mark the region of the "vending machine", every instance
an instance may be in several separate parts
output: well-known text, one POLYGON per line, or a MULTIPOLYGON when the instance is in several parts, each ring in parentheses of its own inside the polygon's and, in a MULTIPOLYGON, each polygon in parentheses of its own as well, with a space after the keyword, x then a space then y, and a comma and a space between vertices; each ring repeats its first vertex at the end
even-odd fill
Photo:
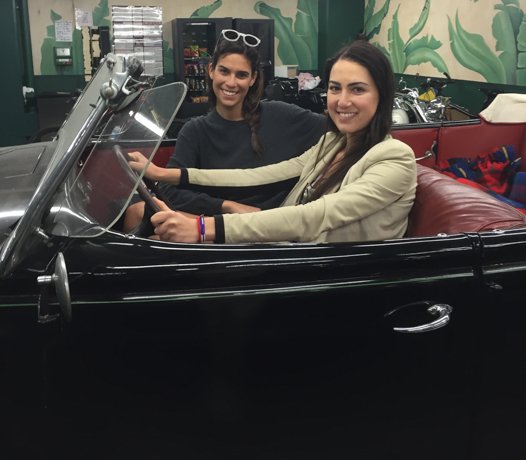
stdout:
POLYGON ((178 117, 185 118, 206 113, 209 107, 205 79, 205 72, 217 42, 223 29, 233 29, 232 18, 177 18, 171 21, 172 30, 174 61, 174 81, 181 81, 186 83, 188 87, 187 98, 180 110, 178 117))

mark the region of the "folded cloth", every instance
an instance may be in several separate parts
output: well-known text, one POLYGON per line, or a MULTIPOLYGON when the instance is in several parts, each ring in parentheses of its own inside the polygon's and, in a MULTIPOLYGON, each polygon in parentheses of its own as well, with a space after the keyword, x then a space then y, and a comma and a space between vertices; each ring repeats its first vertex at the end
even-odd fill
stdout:
POLYGON ((516 171, 521 163, 521 158, 515 151, 515 146, 504 146, 500 149, 496 147, 491 153, 480 156, 473 160, 468 158, 453 158, 440 162, 435 168, 439 171, 461 182, 479 189, 489 194, 495 198, 512 206, 526 215, 526 173, 516 171))
POLYGON ((490 153, 479 156, 475 159, 463 158, 452 158, 438 163, 436 169, 450 177, 467 179, 484 186, 496 193, 503 196, 508 196, 511 192, 514 177, 521 162, 521 158, 515 151, 515 146, 502 146, 502 149, 496 148, 490 153))
MULTIPOLYGON (((482 185, 476 183, 467 179, 459 178, 457 181, 473 187, 478 189, 492 196, 498 200, 507 204, 515 208, 524 214, 526 214, 526 204, 524 204, 501 195, 482 185)), ((519 174, 524 174, 523 172, 519 174)))
POLYGON ((526 206, 526 172, 517 172, 513 177, 513 181, 510 193, 508 197, 509 199, 522 204, 526 206))

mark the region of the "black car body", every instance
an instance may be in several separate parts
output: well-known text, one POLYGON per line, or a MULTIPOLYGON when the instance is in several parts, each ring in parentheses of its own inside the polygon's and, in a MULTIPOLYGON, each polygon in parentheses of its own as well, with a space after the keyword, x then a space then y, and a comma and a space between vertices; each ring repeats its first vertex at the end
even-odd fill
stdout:
POLYGON ((129 71, 110 55, 115 65, 102 67, 62 128, 58 142, 4 149, 0 154, 2 168, 0 318, 1 371, 0 413, 3 428, 0 458, 257 458, 464 459, 523 458, 526 454, 526 358, 524 291, 526 228, 481 232, 474 231, 373 242, 317 244, 293 243, 225 245, 168 243, 122 233, 112 228, 140 181, 130 183, 112 158, 110 145, 118 142, 125 149, 142 147, 154 155, 185 91, 173 93, 169 111, 156 107, 160 99, 127 89, 129 71), (155 113, 153 134, 135 135, 123 128, 115 140, 115 128, 136 113, 155 113), (115 112, 87 158, 85 152, 97 124, 108 110, 115 112), (87 134, 81 140, 73 127, 80 123, 87 134), (115 91, 114 99, 104 99, 105 91, 115 91))

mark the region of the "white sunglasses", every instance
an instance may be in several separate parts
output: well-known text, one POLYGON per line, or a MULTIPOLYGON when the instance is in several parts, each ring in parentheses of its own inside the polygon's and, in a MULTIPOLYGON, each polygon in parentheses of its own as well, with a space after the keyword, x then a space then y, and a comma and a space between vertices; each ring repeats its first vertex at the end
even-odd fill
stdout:
POLYGON ((259 38, 253 35, 249 34, 245 34, 232 29, 226 29, 221 31, 221 37, 229 41, 234 42, 238 40, 241 36, 246 46, 252 47, 256 47, 262 42, 259 38))

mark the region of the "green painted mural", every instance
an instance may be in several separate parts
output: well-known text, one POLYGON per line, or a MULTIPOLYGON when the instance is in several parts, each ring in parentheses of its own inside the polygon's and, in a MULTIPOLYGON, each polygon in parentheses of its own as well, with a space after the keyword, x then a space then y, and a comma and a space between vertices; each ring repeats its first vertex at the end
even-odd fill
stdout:
POLYGON ((50 17, 52 24, 46 27, 47 35, 42 44, 41 49, 41 61, 40 70, 42 75, 80 75, 84 73, 83 67, 82 38, 80 30, 74 29, 72 36, 72 42, 60 42, 64 46, 71 46, 72 59, 73 65, 61 67, 55 67, 54 60, 54 48, 56 44, 55 35, 55 22, 63 18, 52 10, 50 10, 50 17))
POLYGON ((284 17, 281 13, 280 9, 271 7, 262 1, 255 2, 254 8, 257 13, 274 20, 275 34, 279 41, 277 52, 282 62, 288 65, 298 65, 300 69, 316 69, 318 64, 318 4, 317 0, 298 0, 297 6, 298 12, 293 26, 292 18, 284 17))
MULTIPOLYGON (((409 37, 404 41, 401 36, 401 32, 398 19, 399 4, 392 18, 391 26, 388 32, 388 50, 378 42, 371 42, 383 51, 391 63, 395 73, 404 73, 409 65, 418 65, 425 62, 429 62, 440 72, 448 72, 447 66, 442 58, 437 51, 443 44, 433 36, 426 35, 418 39, 414 38, 421 33, 428 20, 431 0, 425 0, 421 13, 416 23, 409 29, 408 33, 409 37)), ((382 8, 373 16, 372 13, 374 6, 374 0, 367 5, 366 12, 366 20, 365 34, 368 36, 373 35, 376 31, 380 31, 383 19, 387 13, 389 6, 389 0, 387 0, 382 8), (374 16, 378 16, 375 21, 374 16), (382 18, 380 22, 378 20, 382 18)))
POLYGON ((217 0, 212 3, 213 4, 203 6, 194 11, 190 16, 190 17, 201 18, 209 18, 211 14, 215 12, 218 8, 222 6, 222 0, 217 0))
MULTIPOLYGON (((274 19, 275 25, 275 35, 279 41, 277 52, 282 62, 288 65, 298 65, 302 69, 314 69, 317 67, 318 45, 318 0, 298 0, 297 5, 298 10, 294 24, 292 18, 284 17, 279 8, 275 8, 268 5, 264 1, 259 1, 254 4, 254 8, 255 12, 268 18, 274 19)), ((222 4, 222 0, 216 0, 214 3, 200 7, 189 17, 207 18, 219 8, 222 4)))
MULTIPOLYGON (((71 43, 61 42, 62 44, 71 46, 73 59, 73 65, 66 67, 59 67, 60 73, 54 63, 54 48, 56 44, 55 35, 55 22, 62 19, 60 15, 51 10, 50 17, 52 24, 46 27, 47 36, 43 41, 41 48, 41 62, 40 67, 41 75, 84 75, 84 65, 82 45, 82 34, 80 30, 76 28, 73 31, 72 37, 73 41, 71 43)), ((111 26, 111 21, 105 18, 110 16, 108 0, 100 0, 100 3, 93 9, 93 23, 95 27, 104 26, 111 26)))
MULTIPOLYGON (((275 32, 278 44, 277 51, 277 61, 288 65, 297 64, 302 69, 308 70, 317 68, 318 55, 318 0, 290 0, 277 2, 276 0, 254 1, 243 2, 243 8, 252 7, 252 13, 245 11, 241 17, 249 18, 266 17, 275 20, 275 32), (288 16, 291 10, 296 13, 295 20, 288 16), (284 7, 289 13, 281 13, 284 7), (272 5, 279 4, 280 9, 272 5)), ((41 75, 83 75, 82 35, 80 30, 74 29, 73 40, 71 44, 73 53, 73 66, 56 68, 53 59, 53 49, 55 45, 55 21, 60 20, 66 15, 66 10, 74 9, 74 2, 70 0, 70 5, 60 10, 62 15, 51 9, 50 13, 51 25, 40 25, 47 28, 40 49, 40 62, 35 63, 41 75)), ((240 8, 236 0, 190 0, 184 2, 184 8, 193 7, 194 11, 186 13, 186 17, 196 17, 200 18, 215 17, 234 17, 240 8)), ((123 3, 111 0, 93 0, 93 23, 95 27, 102 26, 111 26, 111 5, 123 3)), ((169 74, 174 72, 173 53, 170 34, 163 38, 164 73, 169 74)), ((177 7, 177 11, 182 10, 183 0, 158 0, 157 4, 163 7, 163 14, 165 18, 174 17, 172 10, 177 7)))
POLYGON ((493 18, 491 33, 496 40, 496 47, 495 51, 488 46, 483 36, 470 33, 463 29, 458 19, 458 9, 454 25, 448 15, 448 22, 451 48, 456 58, 463 66, 476 72, 483 76, 488 82, 515 85, 526 85, 526 19, 518 0, 503 0, 498 4, 494 4, 494 9, 498 11, 493 18), (498 50, 502 52, 497 55, 498 50))
POLYGON ((419 74, 437 76, 444 72, 452 73, 453 78, 487 82, 496 84, 519 85, 526 85, 526 21, 524 0, 452 0, 443 0, 439 3, 425 0, 422 11, 415 23, 409 24, 409 20, 416 20, 415 1, 403 0, 396 2, 385 0, 381 6, 374 0, 368 0, 365 10, 363 34, 385 53, 391 62, 395 73, 419 74), (428 34, 418 38, 418 36, 433 29, 434 35, 428 34), (432 3, 437 6, 431 13, 432 3), (400 14, 403 9, 403 26, 400 14))
POLYGON ((375 0, 370 0, 367 4, 365 8, 364 15, 364 31, 363 33, 369 40, 376 34, 380 31, 381 25, 389 10, 390 0, 386 0, 383 6, 375 13, 374 12, 376 4, 375 0))

